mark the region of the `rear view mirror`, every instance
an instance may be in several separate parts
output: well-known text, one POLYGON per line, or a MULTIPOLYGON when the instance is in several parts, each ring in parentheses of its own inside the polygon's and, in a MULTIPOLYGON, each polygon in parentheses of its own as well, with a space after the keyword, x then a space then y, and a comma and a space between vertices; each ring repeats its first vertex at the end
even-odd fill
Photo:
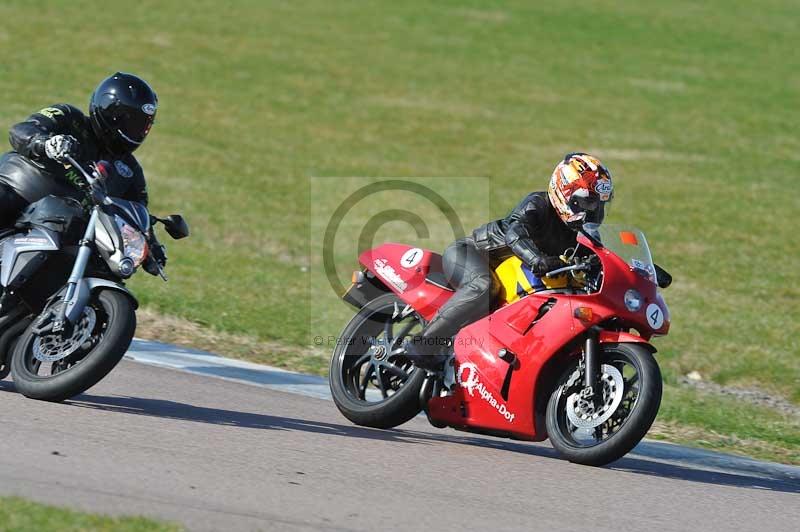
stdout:
POLYGON ((181 239, 189 236, 190 232, 188 224, 181 215, 173 214, 160 221, 164 224, 167 233, 174 239, 181 239))
POLYGON ((662 268, 656 264, 655 266, 657 283, 658 286, 663 289, 669 287, 672 282, 672 276, 662 268))

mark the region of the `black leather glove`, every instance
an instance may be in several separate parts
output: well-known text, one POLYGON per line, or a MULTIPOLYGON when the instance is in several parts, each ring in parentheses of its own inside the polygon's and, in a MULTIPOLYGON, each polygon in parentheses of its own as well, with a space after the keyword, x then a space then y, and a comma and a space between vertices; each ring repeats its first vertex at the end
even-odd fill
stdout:
POLYGON ((161 244, 154 240, 152 245, 150 249, 153 257, 161 266, 162 268, 166 266, 167 261, 166 248, 161 244))
POLYGON ((566 265, 559 257, 551 256, 546 256, 538 258, 531 266, 530 265, 532 272, 538 276, 542 276, 547 273, 565 266, 566 265))
POLYGON ((150 244, 150 255, 143 266, 145 270, 152 275, 156 276, 159 275, 159 264, 162 270, 165 267, 167 260, 165 249, 154 237, 150 244))

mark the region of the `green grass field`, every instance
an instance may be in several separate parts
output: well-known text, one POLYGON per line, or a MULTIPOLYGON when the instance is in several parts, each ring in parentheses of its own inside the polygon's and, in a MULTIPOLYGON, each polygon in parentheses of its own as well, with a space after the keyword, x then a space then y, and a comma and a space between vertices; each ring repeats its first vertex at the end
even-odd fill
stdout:
MULTIPOLYGON (((144 303, 164 313, 183 317, 218 331, 250 335, 262 341, 306 350, 315 334, 337 334, 348 312, 334 301, 319 271, 320 224, 339 201, 335 176, 420 177, 447 190, 465 220, 479 224, 481 215, 500 217, 529 191, 543 188, 555 162, 567 151, 586 150, 599 155, 614 173, 618 192, 610 220, 641 226, 647 233, 657 261, 674 274, 675 284, 665 294, 674 318, 671 335, 657 342, 669 387, 660 419, 708 428, 719 433, 768 441, 799 453, 798 420, 770 412, 742 415, 737 402, 708 399, 678 385, 677 378, 691 370, 724 385, 762 388, 800 405, 798 232, 793 217, 800 209, 798 196, 800 60, 795 52, 798 4, 776 0, 733 4, 721 1, 529 2, 382 1, 234 2, 224 8, 215 2, 145 1, 93 9, 94 3, 80 0, 40 3, 12 0, 0 5, 0 121, 4 128, 42 106, 61 100, 84 105, 96 81, 117 69, 135 71, 152 82, 162 100, 156 128, 139 155, 149 178, 155 211, 186 213, 194 231, 191 239, 170 245, 170 284, 147 278, 132 283, 144 303), (482 176, 481 195, 444 178, 482 176)), ((354 268, 358 212, 338 239, 351 242, 336 254, 341 272, 354 268)), ((413 233, 400 224, 388 224, 380 234, 407 241, 413 233)), ((424 245, 443 247, 448 235, 436 233, 424 245)), ((321 357, 303 367, 325 371, 321 357)))
POLYGON ((0 530, 7 532, 39 532, 46 531, 73 532, 178 532, 183 529, 174 525, 162 523, 139 517, 127 517, 115 518, 84 513, 36 503, 16 497, 0 497, 0 530))

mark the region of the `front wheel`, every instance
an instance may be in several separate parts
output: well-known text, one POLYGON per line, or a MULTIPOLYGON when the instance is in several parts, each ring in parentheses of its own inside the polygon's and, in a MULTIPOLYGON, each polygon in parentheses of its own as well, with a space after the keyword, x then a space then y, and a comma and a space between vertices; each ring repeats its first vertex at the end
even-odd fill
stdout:
POLYGON ((621 458, 637 445, 651 427, 659 409, 662 392, 662 382, 659 367, 651 352, 643 346, 634 344, 601 344, 600 349, 601 374, 594 399, 581 395, 583 387, 583 375, 576 361, 562 376, 550 398, 547 406, 546 425, 550 441, 559 454, 571 462, 594 466, 601 466, 621 458))
POLYGON ((68 334, 46 333, 40 336, 34 332, 36 321, 28 327, 18 340, 11 363, 13 380, 18 391, 29 398, 57 402, 65 400, 81 393, 98 383, 114 368, 124 355, 132 341, 136 326, 136 318, 131 298, 117 290, 100 290, 93 293, 80 318, 68 334))

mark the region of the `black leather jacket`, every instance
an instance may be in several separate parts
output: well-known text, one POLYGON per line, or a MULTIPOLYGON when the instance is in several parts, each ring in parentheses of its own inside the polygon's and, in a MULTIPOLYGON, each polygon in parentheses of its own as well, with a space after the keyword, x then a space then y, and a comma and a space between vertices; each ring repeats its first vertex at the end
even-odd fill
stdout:
POLYGON ((504 218, 490 222, 476 229, 473 233, 473 238, 478 249, 487 253, 494 263, 514 255, 518 256, 525 264, 532 265, 545 256, 559 256, 567 249, 575 246, 577 233, 564 223, 550 203, 546 192, 535 192, 530 194, 504 218))
POLYGON ((3 154, 0 158, 0 181, 14 190, 29 203, 50 195, 83 198, 80 188, 82 179, 77 171, 50 160, 45 153, 44 144, 49 137, 60 134, 76 137, 80 145, 80 152, 76 158, 80 162, 105 160, 111 163, 112 169, 107 185, 109 195, 146 204, 148 200, 146 183, 141 167, 132 154, 119 157, 111 155, 95 136, 88 118, 79 109, 67 104, 56 104, 31 115, 27 120, 12 127, 9 134, 9 139, 14 151, 3 154))

